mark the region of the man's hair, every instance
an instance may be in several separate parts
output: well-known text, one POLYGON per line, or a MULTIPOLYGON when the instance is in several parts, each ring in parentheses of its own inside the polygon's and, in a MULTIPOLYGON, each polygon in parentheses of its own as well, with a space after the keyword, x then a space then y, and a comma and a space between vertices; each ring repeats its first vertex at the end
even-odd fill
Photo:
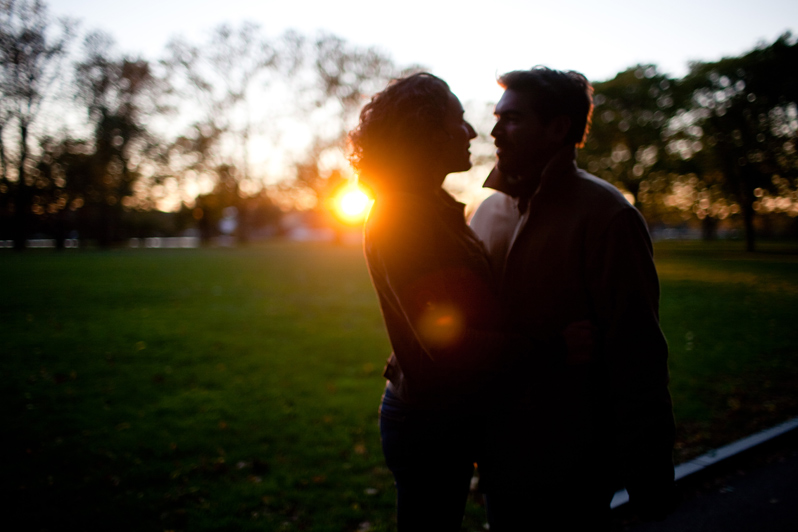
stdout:
POLYGON ((498 82, 503 89, 532 95, 530 102, 534 111, 545 124, 558 116, 564 115, 571 119, 571 126, 564 140, 579 147, 583 146, 590 127, 593 109, 592 95, 594 90, 584 75, 574 71, 560 71, 541 66, 536 66, 529 70, 521 70, 508 72, 499 77, 498 82))
POLYGON ((365 183, 373 186, 383 180, 399 174, 420 158, 429 155, 430 135, 442 128, 448 108, 450 89, 447 83, 432 74, 421 72, 406 77, 393 80, 384 90, 374 96, 362 109, 358 126, 349 133, 350 163, 365 183))

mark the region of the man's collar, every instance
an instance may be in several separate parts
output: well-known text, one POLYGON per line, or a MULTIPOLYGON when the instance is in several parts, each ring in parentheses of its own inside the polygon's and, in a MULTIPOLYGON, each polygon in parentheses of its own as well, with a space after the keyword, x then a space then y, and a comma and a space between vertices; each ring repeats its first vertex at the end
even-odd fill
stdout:
POLYGON ((542 172, 540 183, 536 190, 529 190, 522 178, 505 174, 499 170, 498 165, 493 168, 482 187, 491 188, 515 198, 529 198, 542 188, 549 188, 551 182, 556 181, 563 174, 575 172, 576 168, 575 158, 577 153, 574 147, 566 146, 557 151, 542 172))
POLYGON ((503 173, 496 164, 492 169, 482 187, 493 189, 515 198, 522 196, 524 191, 523 180, 519 178, 503 173))

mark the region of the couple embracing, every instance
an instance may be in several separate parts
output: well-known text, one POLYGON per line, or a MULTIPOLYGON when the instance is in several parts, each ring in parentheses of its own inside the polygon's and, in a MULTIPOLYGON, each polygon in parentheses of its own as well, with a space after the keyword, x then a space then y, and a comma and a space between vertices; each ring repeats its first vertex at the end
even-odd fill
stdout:
POLYGON ((608 530, 612 493, 625 486, 638 513, 645 518, 663 518, 674 501, 673 460, 674 423, 668 386, 667 347, 658 319, 659 287, 648 230, 639 212, 611 185, 577 168, 574 159, 588 132, 592 110, 592 88, 582 74, 539 67, 503 74, 498 83, 506 90, 495 108, 497 164, 484 185, 496 190, 466 224, 463 207, 441 188, 447 174, 471 168, 469 146, 476 133, 465 118, 460 102, 443 80, 425 72, 394 81, 363 108, 358 126, 350 134, 352 165, 376 199, 364 228, 365 255, 393 350, 384 371, 387 382, 380 409, 380 428, 384 457, 396 480, 398 531, 459 531, 476 463, 491 532, 538 530, 608 530))

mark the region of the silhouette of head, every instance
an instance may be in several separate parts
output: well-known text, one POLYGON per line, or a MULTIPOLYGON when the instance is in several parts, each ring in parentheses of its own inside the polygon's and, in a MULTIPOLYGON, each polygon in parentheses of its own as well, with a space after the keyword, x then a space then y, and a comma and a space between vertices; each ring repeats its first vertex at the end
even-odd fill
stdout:
MULTIPOLYGON (((463 118, 463 110, 459 101, 451 92, 447 83, 432 74, 422 72, 392 81, 383 91, 377 94, 362 109, 358 126, 349 133, 350 162, 365 184, 374 188, 392 187, 396 185, 411 186, 423 183, 412 183, 414 179, 428 179, 431 167, 434 174, 444 177, 447 173, 467 170, 470 166, 468 149, 470 140, 476 136, 474 130, 463 118)), ((433 181, 428 184, 441 185, 433 181)))
POLYGON ((593 110, 592 87, 584 75, 574 71, 558 71, 540 65, 529 70, 511 71, 499 77, 498 82, 501 87, 527 96, 529 104, 544 125, 549 123, 558 116, 566 116, 571 122, 562 144, 572 144, 582 148, 588 132, 593 110))

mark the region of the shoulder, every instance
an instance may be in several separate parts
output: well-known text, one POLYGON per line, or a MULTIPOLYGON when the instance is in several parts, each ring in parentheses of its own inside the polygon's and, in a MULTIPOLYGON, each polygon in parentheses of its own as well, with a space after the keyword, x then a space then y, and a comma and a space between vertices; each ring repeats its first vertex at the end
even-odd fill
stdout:
POLYGON ((366 225, 367 229, 373 232, 387 232, 392 233, 403 228, 428 225, 436 216, 435 210, 430 202, 409 194, 395 194, 384 198, 378 198, 373 205, 367 219, 366 225))
POLYGON ((495 192, 483 200, 475 212, 472 219, 476 219, 484 217, 492 216, 498 213, 502 213, 512 207, 515 207, 515 200, 511 197, 501 192, 495 192))
POLYGON ((575 208, 586 215, 591 221, 611 223, 626 220, 645 223, 640 213, 614 185, 580 169, 575 172, 573 185, 569 191, 575 208))
POLYGON ((620 191, 612 184, 602 179, 580 169, 575 172, 575 179, 574 192, 578 194, 586 196, 599 204, 602 209, 620 210, 634 208, 620 191))
POLYGON ((576 178, 575 194, 579 207, 585 214, 583 227, 594 252, 600 255, 606 254, 636 256, 650 256, 653 252, 647 224, 642 215, 615 186, 606 181, 579 169, 576 178))
POLYGON ((368 251, 372 252, 394 248, 404 248, 410 246, 412 242, 419 242, 422 237, 429 234, 429 230, 433 229, 438 225, 430 222, 434 215, 422 203, 414 201, 388 201, 378 199, 374 204, 366 220, 364 231, 365 243, 368 251))
POLYGON ((396 194, 387 199, 376 201, 367 219, 364 233, 367 250, 379 250, 384 254, 400 256, 408 254, 419 255, 443 255, 456 252, 452 250, 463 245, 464 237, 472 234, 465 221, 462 209, 458 212, 455 207, 438 199, 407 194, 403 195, 396 194))
POLYGON ((481 203, 473 215, 469 223, 470 227, 481 237, 490 230, 502 225, 509 224, 514 226, 517 221, 518 215, 518 211, 515 199, 501 192, 495 192, 481 203))

